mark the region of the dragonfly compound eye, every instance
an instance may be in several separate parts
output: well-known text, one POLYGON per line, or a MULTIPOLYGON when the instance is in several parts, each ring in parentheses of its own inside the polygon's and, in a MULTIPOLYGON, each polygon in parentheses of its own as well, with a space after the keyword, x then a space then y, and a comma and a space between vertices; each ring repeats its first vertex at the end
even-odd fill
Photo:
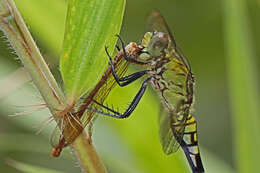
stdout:
POLYGON ((149 53, 153 56, 156 57, 160 56, 162 52, 163 51, 168 47, 169 39, 168 35, 166 33, 160 32, 154 32, 152 38, 150 40, 147 48, 149 53))

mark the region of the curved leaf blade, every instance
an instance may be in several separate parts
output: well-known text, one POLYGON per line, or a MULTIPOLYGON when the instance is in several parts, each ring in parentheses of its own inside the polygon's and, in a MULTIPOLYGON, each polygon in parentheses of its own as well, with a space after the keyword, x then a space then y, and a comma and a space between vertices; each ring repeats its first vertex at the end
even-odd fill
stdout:
POLYGON ((67 18, 65 29, 65 36, 63 46, 62 56, 60 62, 60 67, 65 86, 66 93, 68 102, 72 102, 88 91, 95 84, 106 67, 107 61, 107 55, 105 54, 104 47, 109 46, 112 51, 116 43, 116 39, 115 34, 119 33, 123 16, 125 1, 119 0, 88 0, 82 1, 72 0, 69 2, 67 18))

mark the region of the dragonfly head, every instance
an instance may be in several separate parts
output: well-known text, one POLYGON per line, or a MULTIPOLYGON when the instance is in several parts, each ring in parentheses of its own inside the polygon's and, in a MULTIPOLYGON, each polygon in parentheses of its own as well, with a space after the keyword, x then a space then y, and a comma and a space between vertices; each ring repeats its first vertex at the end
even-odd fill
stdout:
POLYGON ((150 38, 147 42, 147 46, 146 48, 149 53, 152 57, 157 57, 161 55, 164 50, 168 47, 169 39, 168 35, 166 33, 160 32, 153 32, 150 38))

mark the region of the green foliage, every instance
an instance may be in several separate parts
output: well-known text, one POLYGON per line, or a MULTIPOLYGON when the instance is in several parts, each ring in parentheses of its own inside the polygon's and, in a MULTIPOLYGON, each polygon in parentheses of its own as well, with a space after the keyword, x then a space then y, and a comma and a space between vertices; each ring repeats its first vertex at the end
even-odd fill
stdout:
POLYGON ((61 49, 62 40, 63 42, 65 23, 65 16, 67 5, 64 0, 58 0, 52 1, 50 6, 50 1, 43 0, 43 1, 28 0, 24 1, 20 0, 15 0, 16 4, 19 8, 20 12, 21 11, 26 22, 31 28, 31 32, 32 32, 34 36, 38 37, 42 44, 47 45, 47 47, 53 54, 54 52, 57 56, 57 59, 61 49), (40 15, 35 15, 35 14, 39 14, 40 15), (48 35, 48 37, 45 36, 48 35))
POLYGON ((20 162, 10 159, 7 159, 6 162, 11 166, 24 173, 36 173, 34 172, 41 173, 60 173, 62 172, 51 170, 52 169, 41 168, 43 167, 34 166, 20 162))
MULTIPOLYGON (((196 117, 198 121, 202 159, 205 165, 206 172, 217 173, 229 173, 236 172, 232 167, 231 149, 235 147, 233 157, 240 172, 258 172, 258 137, 256 133, 259 132, 259 109, 255 106, 259 105, 258 94, 255 83, 259 73, 253 67, 257 62, 252 59, 255 53, 249 40, 251 32, 248 24, 250 20, 245 8, 250 4, 240 4, 231 0, 223 1, 224 11, 218 8, 220 1, 202 1, 203 7, 196 2, 188 1, 165 0, 148 4, 148 1, 132 0, 128 2, 125 25, 122 38, 129 38, 129 41, 137 41, 142 35, 146 12, 156 7, 161 10, 171 27, 180 46, 191 63, 197 81, 196 86, 197 92, 196 103, 196 117), (227 99, 227 93, 231 95, 233 128, 226 128, 225 124, 229 119, 227 99), (222 37, 226 40, 225 48, 228 52, 228 68, 227 74, 224 73, 225 59, 222 48, 222 37), (223 11, 224 15, 224 37, 220 29, 221 25, 220 20, 223 11), (226 135, 231 131, 236 135, 232 141, 233 147, 229 143, 230 136, 226 135), (230 90, 225 89, 225 80, 228 73, 230 90), (211 152, 205 150, 206 146, 211 148, 211 152), (236 9, 234 5, 239 5, 236 9)), ((145 94, 145 96, 131 118, 124 120, 117 120, 100 117, 94 127, 93 141, 106 165, 111 172, 127 172, 131 173, 144 172, 154 173, 163 172, 190 172, 181 150, 168 157, 163 154, 159 141, 157 120, 159 109, 157 97, 150 92, 145 94)), ((8 157, 33 165, 40 165, 45 168, 50 167, 67 172, 81 172, 75 165, 75 161, 67 157, 69 152, 65 151, 59 159, 50 159, 49 154, 51 147, 49 141, 50 134, 53 128, 48 125, 42 136, 35 135, 35 125, 39 126, 40 122, 48 117, 48 112, 37 112, 32 115, 7 118, 7 115, 22 110, 9 105, 18 105, 38 103, 36 99, 32 101, 28 94, 12 92, 8 97, 3 97, 0 92, 1 101, 0 142, 1 154, 0 159, 4 161, 8 157)), ((16 0, 18 7, 41 47, 42 53, 59 55, 64 31, 66 7, 66 0, 58 0, 51 2, 47 0, 36 1, 32 0, 16 0)), ((9 52, 1 46, 7 43, 1 43, 0 70, 1 79, 0 83, 1 91, 12 88, 19 78, 11 78, 11 84, 4 79, 15 67, 11 57, 3 57, 4 52, 9 52)), ((107 102, 123 109, 126 105, 131 100, 141 84, 137 82, 133 86, 119 90, 115 89, 107 102), (125 101, 121 98, 130 99, 125 101)), ((114 39, 110 44, 102 43, 103 47, 99 49, 104 54, 104 45, 108 45, 111 53, 115 40, 114 34, 118 32, 109 33, 108 39, 114 39)), ((15 172, 2 163, 0 163, 1 172, 15 172)), ((102 69, 100 67, 100 72, 87 72, 85 80, 91 75, 100 77, 102 69)), ((102 54, 99 59, 104 61, 104 66, 108 59, 102 54)), ((84 55, 88 62, 92 57, 84 55)), ((92 86, 96 82, 92 81, 88 84, 92 86)), ((95 65, 88 68, 96 70, 95 65)), ((103 22, 111 23, 111 19, 103 22)), ((89 8, 83 12, 88 13, 89 8)))
POLYGON ((64 38, 62 54, 60 62, 60 68, 64 83, 68 102, 72 102, 76 100, 94 86, 107 65, 106 56, 104 49, 105 46, 109 46, 113 50, 116 43, 116 39, 115 35, 119 33, 123 16, 125 1, 121 0, 88 0, 82 1, 73 0, 69 1, 66 25, 65 30, 65 38, 64 38))
POLYGON ((257 79, 255 63, 255 52, 252 45, 250 23, 248 20, 248 16, 246 4, 249 1, 239 0, 240 1, 232 0, 223 1, 224 13, 224 24, 226 45, 228 66, 228 73, 230 90, 230 99, 232 107, 233 124, 235 135, 234 137, 236 165, 239 173, 255 172, 260 170, 260 166, 258 162, 259 158, 260 152, 257 148, 259 147, 260 143, 259 133, 260 129, 260 116, 259 104, 260 106, 259 94, 257 86, 257 79))

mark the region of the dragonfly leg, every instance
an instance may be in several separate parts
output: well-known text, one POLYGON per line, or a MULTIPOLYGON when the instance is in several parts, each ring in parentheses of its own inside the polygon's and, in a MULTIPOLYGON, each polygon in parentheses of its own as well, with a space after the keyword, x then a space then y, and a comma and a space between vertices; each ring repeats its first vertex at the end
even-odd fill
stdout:
POLYGON ((147 78, 143 83, 141 87, 131 103, 124 113, 122 114, 108 107, 103 105, 103 104, 96 102, 98 101, 93 100, 94 102, 103 108, 107 110, 112 113, 107 113, 102 111, 96 110, 92 108, 87 107, 86 109, 88 109, 97 113, 99 113, 108 116, 120 119, 126 118, 130 116, 131 114, 135 109, 141 99, 143 95, 146 90, 148 83, 151 79, 152 78, 147 78))
POLYGON ((116 44, 116 48, 119 52, 120 51, 120 47, 117 45, 116 44))
POLYGON ((133 82, 138 79, 144 75, 148 72, 148 70, 140 71, 124 77, 120 78, 117 76, 114 65, 113 64, 112 58, 111 57, 108 52, 107 47, 105 47, 105 50, 109 58, 112 70, 112 73, 115 79, 118 84, 118 85, 122 87, 127 85, 133 82))

